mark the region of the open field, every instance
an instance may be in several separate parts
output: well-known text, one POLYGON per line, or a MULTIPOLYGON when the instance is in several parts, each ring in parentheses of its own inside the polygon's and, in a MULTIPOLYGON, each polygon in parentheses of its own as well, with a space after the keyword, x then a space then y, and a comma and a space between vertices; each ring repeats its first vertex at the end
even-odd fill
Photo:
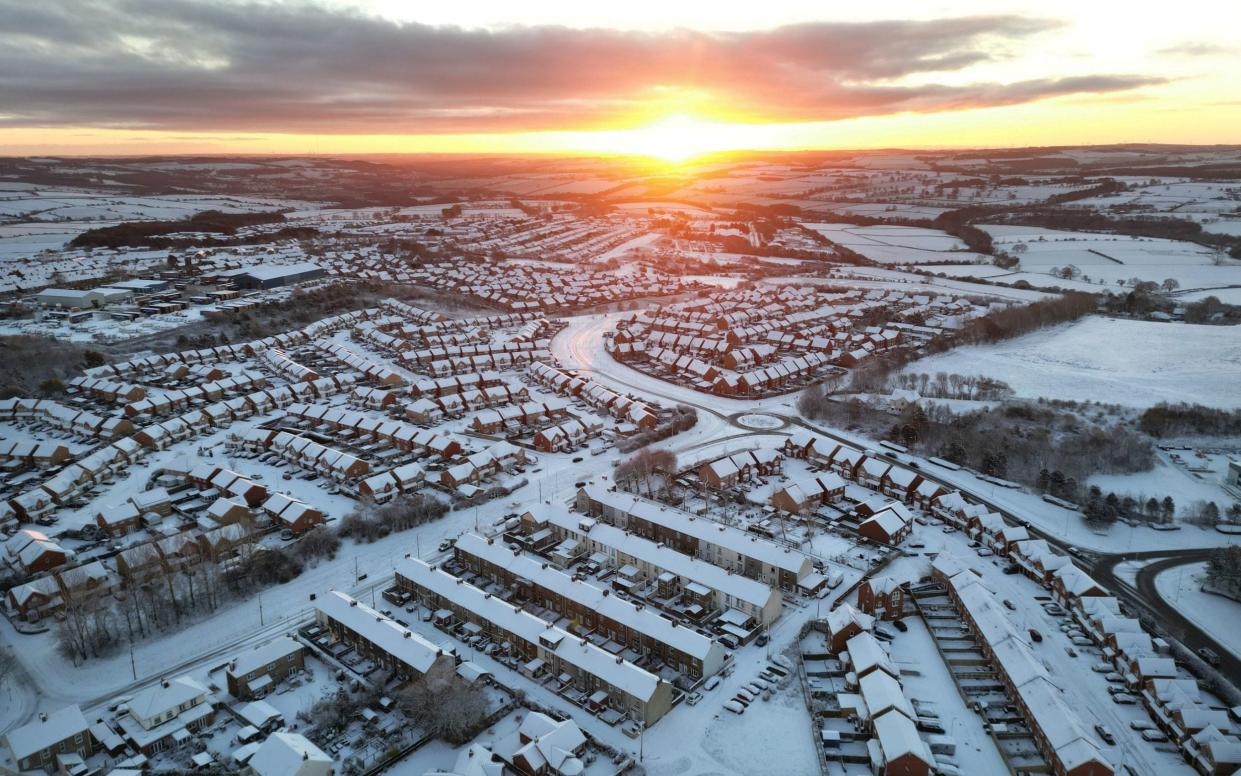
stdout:
POLYGON ((895 226, 857 226, 849 224, 810 223, 805 226, 875 262, 886 264, 912 264, 942 262, 984 262, 988 257, 967 250, 965 244, 958 239, 940 230, 915 227, 895 226))
POLYGON ((1237 374, 1241 367, 1241 339, 1232 328, 1172 324, 1091 317, 1075 323, 1042 331, 992 345, 965 347, 915 363, 915 371, 980 374, 1008 382, 1020 397, 1092 401, 1144 407, 1163 401, 1185 401, 1223 407, 1241 407, 1241 391, 1237 390, 1237 374))

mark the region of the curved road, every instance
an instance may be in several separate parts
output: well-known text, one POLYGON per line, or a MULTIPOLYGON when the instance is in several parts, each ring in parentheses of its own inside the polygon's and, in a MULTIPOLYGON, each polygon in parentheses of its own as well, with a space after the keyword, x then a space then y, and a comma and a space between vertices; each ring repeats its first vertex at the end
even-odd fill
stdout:
POLYGON ((1203 549, 1166 551, 1152 551, 1100 556, 1093 564, 1091 572, 1095 579, 1115 592, 1118 597, 1125 598, 1146 616, 1158 622, 1164 631, 1193 651, 1208 648, 1221 658, 1217 670, 1237 686, 1241 677, 1241 659, 1230 649, 1183 615, 1158 592, 1155 579, 1160 573, 1183 565, 1202 563, 1208 561, 1214 549, 1203 549), (1138 570, 1134 586, 1116 576, 1115 567, 1124 561, 1151 561, 1138 570))

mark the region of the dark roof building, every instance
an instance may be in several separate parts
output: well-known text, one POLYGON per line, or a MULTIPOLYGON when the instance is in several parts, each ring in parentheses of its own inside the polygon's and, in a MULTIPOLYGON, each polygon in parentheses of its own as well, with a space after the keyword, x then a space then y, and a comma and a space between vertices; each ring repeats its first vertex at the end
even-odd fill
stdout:
POLYGON ((257 289, 270 289, 325 277, 325 269, 309 261, 285 265, 266 265, 247 268, 233 275, 233 280, 238 288, 257 289))

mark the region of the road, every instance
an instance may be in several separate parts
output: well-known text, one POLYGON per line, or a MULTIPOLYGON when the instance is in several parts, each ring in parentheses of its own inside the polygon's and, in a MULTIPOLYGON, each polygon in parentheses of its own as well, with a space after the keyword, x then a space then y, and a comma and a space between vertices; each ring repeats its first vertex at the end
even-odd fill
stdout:
POLYGON ((1207 647, 1221 658, 1217 669, 1235 686, 1241 686, 1241 661, 1230 648, 1219 642, 1181 614, 1178 608, 1167 602, 1158 592, 1155 581, 1160 573, 1180 566, 1206 562, 1211 557, 1212 549, 1155 551, 1100 556, 1091 567, 1091 575, 1115 594, 1159 623, 1162 629, 1193 651, 1207 647), (1116 576, 1115 567, 1124 561, 1149 561, 1138 570, 1134 586, 1116 576))

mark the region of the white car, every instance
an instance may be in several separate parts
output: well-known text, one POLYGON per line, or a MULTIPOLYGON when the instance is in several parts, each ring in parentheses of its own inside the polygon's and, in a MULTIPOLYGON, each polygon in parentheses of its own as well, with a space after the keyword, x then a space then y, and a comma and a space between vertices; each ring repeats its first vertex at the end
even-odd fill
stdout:
POLYGON ((729 711, 739 715, 745 713, 745 706, 742 704, 735 700, 728 700, 723 705, 724 708, 729 711))

